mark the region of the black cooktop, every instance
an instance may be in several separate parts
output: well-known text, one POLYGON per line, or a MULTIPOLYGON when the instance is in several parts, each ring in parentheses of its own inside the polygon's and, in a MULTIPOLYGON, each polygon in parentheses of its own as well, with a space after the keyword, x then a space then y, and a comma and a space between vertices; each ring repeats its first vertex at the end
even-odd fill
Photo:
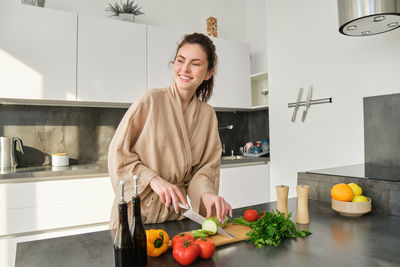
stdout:
POLYGON ((400 166, 368 163, 363 164, 359 164, 340 167, 331 168, 318 170, 308 171, 306 172, 308 173, 323 174, 328 175, 341 176, 361 178, 368 179, 381 180, 397 182, 400 182, 400 166))

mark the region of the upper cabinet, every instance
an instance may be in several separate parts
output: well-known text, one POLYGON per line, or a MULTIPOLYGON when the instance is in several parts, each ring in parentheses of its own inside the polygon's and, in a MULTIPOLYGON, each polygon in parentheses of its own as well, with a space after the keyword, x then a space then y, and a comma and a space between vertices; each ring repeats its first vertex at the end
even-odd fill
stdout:
POLYGON ((173 83, 173 63, 177 47, 180 42, 183 38, 184 34, 177 31, 151 26, 147 26, 147 66, 148 74, 147 79, 148 89, 165 87, 173 83))
POLYGON ((146 26, 141 24, 133 23, 106 18, 79 15, 78 26, 78 59, 77 82, 77 100, 86 101, 111 102, 133 102, 147 88, 146 83, 146 26))
MULTIPOLYGON (((131 103, 147 89, 164 87, 173 83, 173 62, 178 44, 184 36, 182 32, 112 19, 75 14, 66 12, 1 1, 0 10, 0 98, 47 100, 75 100, 89 102, 118 103, 131 103)), ((214 93, 209 103, 218 108, 251 108, 250 54, 248 45, 213 37, 219 59, 215 77, 214 93)))
POLYGON ((215 78, 215 86, 213 95, 209 103, 215 107, 247 108, 251 107, 251 95, 250 52, 249 45, 218 38, 212 38, 215 45, 218 58, 218 63, 215 78))
POLYGON ((72 13, 36 7, 1 1, 0 6, 0 98, 42 99, 53 100, 76 100, 76 57, 77 15, 72 13))
MULTIPOLYGON (((218 57, 218 64, 215 79, 214 91, 209 103, 215 107, 247 108, 251 107, 251 91, 250 68, 250 53, 248 45, 217 38, 212 38, 215 45, 218 57)), ((173 64, 171 63, 174 59, 177 47, 180 42, 184 37, 184 33, 152 26, 148 26, 147 41, 148 75, 148 88, 164 87, 173 82, 173 64)))

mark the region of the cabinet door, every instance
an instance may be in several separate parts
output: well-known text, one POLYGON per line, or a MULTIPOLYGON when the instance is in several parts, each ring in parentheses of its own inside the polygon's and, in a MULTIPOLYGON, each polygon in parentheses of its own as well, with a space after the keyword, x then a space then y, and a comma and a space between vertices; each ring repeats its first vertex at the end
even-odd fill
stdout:
POLYGON ((251 85, 250 62, 250 52, 249 45, 218 38, 212 38, 216 47, 218 58, 218 64, 215 79, 214 93, 209 103, 215 107, 230 107, 247 108, 251 107, 251 85))
POLYGON ((261 165, 229 168, 222 168, 220 174, 220 182, 219 195, 225 198, 225 199, 233 208, 237 208, 265 203, 270 201, 269 192, 269 164, 265 164, 261 165))
POLYGON ((1 1, 0 8, 0 98, 44 99, 49 100, 76 100, 76 49, 77 27, 77 15, 70 13, 49 9, 42 8, 1 1))
POLYGON ((148 89, 165 87, 173 83, 173 63, 177 47, 181 40, 183 39, 184 33, 167 29, 160 28, 152 26, 147 26, 147 46, 148 84, 148 89))
POLYGON ((68 180, 57 180, 37 182, 8 184, 0 184, 0 236, 19 233, 52 229, 101 223, 108 222, 114 197, 114 193, 110 181, 109 177, 101 177, 97 178, 74 179, 68 180))
POLYGON ((141 24, 127 22, 109 18, 104 18, 79 15, 78 24, 78 59, 77 96, 78 100, 87 101, 110 102, 121 102, 126 103, 133 102, 146 88, 146 26, 141 24))

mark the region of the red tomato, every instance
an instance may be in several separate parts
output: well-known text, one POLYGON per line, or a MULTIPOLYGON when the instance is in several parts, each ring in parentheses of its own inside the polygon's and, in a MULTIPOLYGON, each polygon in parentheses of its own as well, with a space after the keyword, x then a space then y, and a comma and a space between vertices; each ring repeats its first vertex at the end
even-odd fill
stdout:
POLYGON ((257 220, 258 218, 258 212, 256 210, 252 209, 249 209, 245 211, 244 215, 244 219, 249 222, 253 222, 257 220))
POLYGON ((179 234, 174 236, 172 240, 172 246, 173 248, 175 244, 178 240, 183 239, 187 239, 192 241, 196 241, 195 240, 192 234, 190 233, 181 233, 179 234))
POLYGON ((195 261, 198 258, 199 254, 199 246, 192 241, 187 239, 179 239, 175 244, 173 248, 173 256, 176 261, 183 265, 189 265, 195 261))
POLYGON ((216 246, 215 248, 215 244, 211 239, 207 238, 199 238, 194 242, 199 246, 200 252, 200 254, 199 254, 201 258, 206 259, 211 258, 214 253, 216 246))

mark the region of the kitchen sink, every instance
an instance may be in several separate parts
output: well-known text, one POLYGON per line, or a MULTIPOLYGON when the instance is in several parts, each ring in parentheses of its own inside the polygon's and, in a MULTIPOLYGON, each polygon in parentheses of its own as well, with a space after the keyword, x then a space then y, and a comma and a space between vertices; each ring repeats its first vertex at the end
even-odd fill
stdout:
POLYGON ((238 155, 236 156, 223 156, 222 155, 221 160, 237 160, 244 159, 247 157, 238 155))

